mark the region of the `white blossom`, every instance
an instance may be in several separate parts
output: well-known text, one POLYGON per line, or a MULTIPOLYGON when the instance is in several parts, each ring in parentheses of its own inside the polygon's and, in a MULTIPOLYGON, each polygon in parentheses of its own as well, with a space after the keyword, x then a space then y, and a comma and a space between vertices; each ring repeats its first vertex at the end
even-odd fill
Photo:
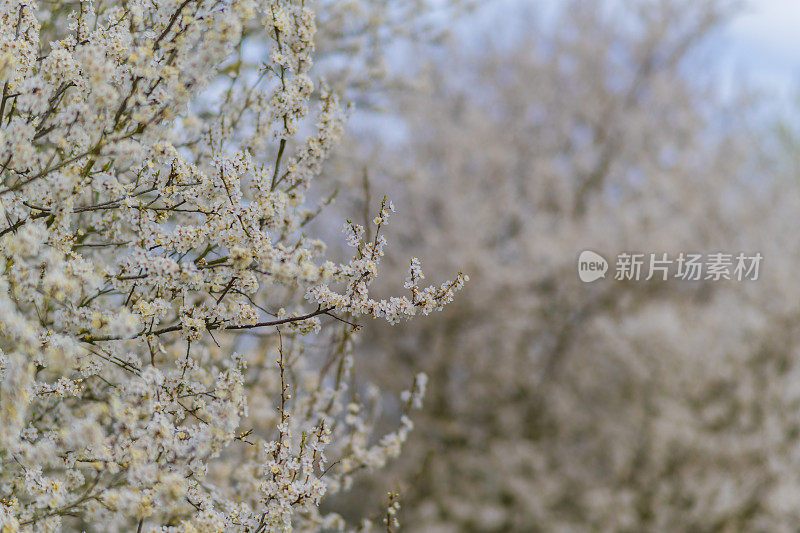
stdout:
MULTIPOLYGON (((397 455, 411 428, 410 418, 384 436, 376 434, 376 418, 363 407, 353 424, 345 424, 345 406, 362 402, 350 379, 358 316, 367 314, 393 321, 443 307, 467 278, 388 300, 374 300, 368 292, 386 243, 382 235, 368 244, 356 228, 348 238, 359 256, 343 266, 326 257, 326 244, 307 226, 327 203, 316 201, 315 185, 343 132, 348 108, 339 92, 370 91, 330 67, 314 70, 317 37, 330 55, 383 53, 353 50, 331 26, 350 2, 276 0, 71 2, 0 1, 0 468, 0 530, 5 531, 53 531, 89 528, 94 531, 265 531, 345 527, 337 514, 322 515, 318 508, 324 496, 346 489, 361 469, 379 467, 397 455), (327 71, 340 91, 318 79, 327 71)), ((382 1, 365 0, 360 33, 400 30, 372 15, 383 10, 382 1)), ((384 200, 376 217, 378 229, 386 222, 390 205, 384 200)), ((419 377, 408 409, 419 406, 422 394, 419 377)))

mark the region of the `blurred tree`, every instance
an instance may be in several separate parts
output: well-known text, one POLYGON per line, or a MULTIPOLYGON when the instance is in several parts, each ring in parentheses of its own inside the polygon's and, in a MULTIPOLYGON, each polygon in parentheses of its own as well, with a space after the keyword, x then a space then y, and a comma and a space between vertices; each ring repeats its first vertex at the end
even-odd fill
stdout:
MULTIPOLYGON (((462 41, 430 63, 427 74, 432 91, 407 96, 398 107, 409 132, 406 143, 381 149, 385 176, 373 178, 372 188, 404 188, 397 206, 416 223, 389 233, 417 250, 432 273, 450 272, 456 265, 472 276, 474 282, 449 312, 404 331, 380 328, 367 339, 373 378, 386 380, 420 366, 430 373, 429 403, 395 475, 405 485, 403 510, 412 531, 792 531, 800 518, 798 288, 795 272, 798 244, 790 238, 799 221, 797 193, 749 117, 755 103, 744 93, 733 102, 722 102, 706 39, 735 11, 732 1, 638 1, 566 2, 550 25, 531 21, 530 29, 513 47, 491 46, 473 54, 462 41), (613 281, 615 254, 623 252, 759 252, 765 257, 759 281, 613 281), (576 256, 587 248, 601 253, 613 263, 607 279, 584 285, 576 277, 576 256)), ((356 493, 353 508, 364 500, 356 493)))

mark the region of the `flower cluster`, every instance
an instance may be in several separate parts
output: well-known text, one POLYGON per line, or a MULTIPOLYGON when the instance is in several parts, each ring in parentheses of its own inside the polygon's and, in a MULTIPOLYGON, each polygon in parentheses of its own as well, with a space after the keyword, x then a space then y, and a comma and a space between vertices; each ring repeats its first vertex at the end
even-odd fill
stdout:
POLYGON ((340 527, 342 518, 317 510, 323 496, 348 488, 359 470, 381 467, 398 452, 413 425, 407 413, 420 406, 424 380, 418 377, 407 399, 400 428, 381 436, 352 376, 355 317, 365 314, 394 321, 443 307, 467 279, 425 289, 412 288, 412 296, 377 301, 368 294, 387 241, 377 234, 388 217, 388 203, 381 205, 374 242, 351 236, 358 258, 340 266, 325 257, 325 243, 309 234, 309 223, 328 202, 306 196, 343 131, 347 108, 326 84, 312 82, 316 27, 315 3, 290 0, 185 0, 55 3, 0 0, 0 399, 0 531, 52 531, 75 528, 103 531, 262 531, 340 527))
POLYGON ((420 290, 417 285, 423 276, 418 258, 411 259, 410 273, 404 287, 411 290, 411 297, 405 296, 376 300, 369 296, 369 285, 377 277, 379 263, 384 254, 386 239, 381 233, 382 226, 388 223, 390 212, 394 210, 394 206, 384 198, 379 214, 373 221, 375 225, 375 237, 370 241, 364 241, 365 231, 364 227, 350 221, 343 227, 348 244, 356 249, 356 253, 348 264, 342 264, 335 267, 332 274, 333 278, 347 283, 346 290, 342 293, 334 291, 326 284, 315 286, 308 289, 306 298, 326 308, 345 309, 355 316, 367 315, 377 318, 384 318, 392 325, 402 319, 412 318, 419 311, 426 315, 435 310, 440 310, 453 299, 455 292, 463 288, 469 277, 459 272, 454 280, 443 283, 439 286, 430 286, 420 290))

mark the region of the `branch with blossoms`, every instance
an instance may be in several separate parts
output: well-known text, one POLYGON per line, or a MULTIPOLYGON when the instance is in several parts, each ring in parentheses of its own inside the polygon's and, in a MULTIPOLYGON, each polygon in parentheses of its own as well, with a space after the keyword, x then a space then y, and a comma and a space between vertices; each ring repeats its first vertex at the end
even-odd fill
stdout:
MULTIPOLYGON (((392 206, 382 202, 374 241, 357 243, 357 258, 345 266, 326 260, 326 243, 308 232, 332 199, 314 191, 343 130, 349 107, 314 72, 316 8, 335 9, 327 3, 286 0, 213 0, 46 3, 24 0, 0 3, 0 371, 0 525, 12 531, 50 531, 87 526, 118 531, 259 531, 324 529, 342 522, 338 515, 318 511, 324 495, 348 489, 357 470, 380 468, 398 454, 413 424, 405 415, 396 430, 380 436, 362 404, 367 395, 352 378, 354 343, 359 326, 349 318, 367 313, 394 321, 443 307, 466 280, 465 275, 438 288, 413 289, 413 295, 379 303, 367 296, 386 243, 380 231, 392 206), (338 283, 346 287, 340 296, 329 287, 338 283), (256 49, 261 61, 244 60, 256 49)), ((416 379, 405 414, 420 406, 422 393, 416 379)))
POLYGON ((355 316, 370 315, 376 318, 384 318, 390 323, 395 324, 402 318, 412 318, 419 310, 426 315, 435 310, 440 310, 453 299, 454 293, 460 290, 470 278, 459 272, 454 280, 420 290, 418 284, 424 276, 418 259, 413 257, 405 287, 411 290, 412 298, 404 297, 392 297, 388 300, 383 299, 379 301, 369 297, 368 286, 377 277, 379 263, 385 252, 386 240, 381 233, 382 226, 388 223, 390 215, 394 210, 394 205, 384 197, 379 214, 373 221, 376 227, 374 238, 368 242, 364 240, 365 228, 348 220, 343 229, 346 235, 348 244, 356 250, 354 257, 348 264, 339 265, 333 270, 332 277, 336 280, 347 284, 344 293, 337 293, 326 284, 311 287, 306 294, 306 298, 320 305, 347 311, 355 316))

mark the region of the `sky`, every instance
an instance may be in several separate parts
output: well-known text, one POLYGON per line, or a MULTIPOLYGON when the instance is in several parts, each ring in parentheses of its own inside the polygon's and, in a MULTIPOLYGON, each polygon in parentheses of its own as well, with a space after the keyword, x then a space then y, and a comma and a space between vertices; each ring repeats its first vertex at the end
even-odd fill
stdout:
MULTIPOLYGON (((797 97, 800 92, 800 0, 742 0, 744 5, 741 11, 723 31, 715 36, 718 41, 710 44, 721 53, 720 62, 726 74, 725 84, 735 84, 744 79, 771 94, 784 97, 797 97)), ((566 1, 564 0, 499 0, 498 5, 521 3, 537 7, 546 17, 566 1)))
POLYGON ((725 56, 726 68, 733 80, 743 76, 765 90, 781 96, 792 96, 800 81, 800 0, 750 0, 744 10, 732 23, 720 37, 725 56))
MULTIPOLYGON (((734 84, 743 78, 769 93, 784 97, 790 97, 800 95, 800 27, 800 0, 742 0, 744 5, 741 11, 725 29, 715 37, 719 42, 712 43, 721 53, 720 60, 727 75, 726 83, 734 84)), ((528 2, 539 7, 546 15, 562 4, 565 0, 522 0, 523 5, 528 2)), ((515 0, 500 0, 500 6, 505 2, 514 4, 515 0)))

